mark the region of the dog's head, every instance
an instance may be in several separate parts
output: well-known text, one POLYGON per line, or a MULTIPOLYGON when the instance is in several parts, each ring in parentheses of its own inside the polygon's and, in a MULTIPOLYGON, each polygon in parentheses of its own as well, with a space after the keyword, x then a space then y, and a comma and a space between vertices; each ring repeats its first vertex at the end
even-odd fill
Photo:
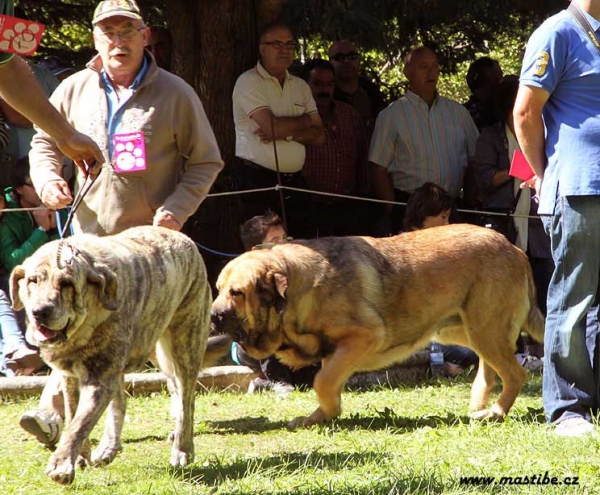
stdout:
POLYGON ((25 309, 28 321, 27 341, 42 348, 62 345, 74 336, 82 326, 93 326, 99 319, 107 317, 107 312, 117 309, 117 278, 115 272, 105 265, 94 261, 90 255, 78 249, 72 240, 50 242, 43 246, 12 271, 10 279, 10 291, 14 309, 25 309))
POLYGON ((288 286, 288 277, 284 267, 272 250, 259 250, 245 253, 228 263, 218 277, 217 286, 219 293, 212 306, 211 321, 213 333, 228 333, 253 356, 258 359, 263 359, 271 355, 280 347, 282 342, 281 319, 287 304, 286 294, 288 286))

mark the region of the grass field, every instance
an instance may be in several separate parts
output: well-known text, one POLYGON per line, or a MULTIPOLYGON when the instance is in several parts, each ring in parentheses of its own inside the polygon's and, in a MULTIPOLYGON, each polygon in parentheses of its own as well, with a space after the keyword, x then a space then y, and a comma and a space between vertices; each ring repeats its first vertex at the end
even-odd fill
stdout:
MULTIPOLYGON (((343 398, 344 413, 330 425, 291 432, 286 429, 286 421, 298 415, 311 412, 315 405, 315 392, 295 392, 287 398, 279 398, 271 394, 237 395, 220 392, 197 395, 196 403, 195 434, 196 461, 185 469, 172 470, 168 467, 169 451, 168 434, 172 425, 166 394, 130 398, 124 434, 124 450, 110 466, 77 471, 74 485, 64 488, 47 479, 43 472, 50 453, 18 428, 18 419, 21 413, 37 404, 34 398, 1 403, 0 434, 3 440, 0 485, 2 494, 240 494, 337 494, 470 493, 600 493, 600 459, 598 438, 566 439, 555 437, 544 423, 541 402, 541 375, 532 373, 508 420, 501 423, 480 424, 469 420, 467 410, 470 383, 464 377, 452 381, 440 379, 416 386, 397 388, 382 387, 362 392, 346 392, 343 398), (471 484, 461 482, 461 477, 485 477, 471 484)), ((98 426, 91 436, 95 444, 101 431, 98 426)))

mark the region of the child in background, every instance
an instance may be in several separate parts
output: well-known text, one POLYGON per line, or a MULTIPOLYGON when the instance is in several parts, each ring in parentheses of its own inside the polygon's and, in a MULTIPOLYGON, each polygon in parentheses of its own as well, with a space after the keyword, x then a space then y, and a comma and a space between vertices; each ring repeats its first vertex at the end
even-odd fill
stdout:
MULTIPOLYGON (((407 202, 403 224, 406 232, 448 225, 450 216, 455 206, 454 200, 449 193, 435 183, 427 182, 418 188, 412 193, 407 202)), ((467 368, 478 365, 479 359, 476 353, 467 347, 456 345, 441 345, 444 358, 444 368, 445 374, 452 377, 457 375, 467 368)))
MULTIPOLYGON (((316 365, 302 368, 298 370, 293 370, 283 364, 274 356, 258 361, 247 354, 235 341, 232 345, 231 356, 236 364, 248 366, 260 375, 249 384, 248 393, 264 390, 272 390, 278 394, 289 394, 296 388, 304 389, 312 387, 314 378, 320 367, 316 365)), ((245 250, 268 249, 278 244, 287 242, 292 239, 287 236, 282 220, 277 214, 267 210, 266 214, 253 217, 244 223, 240 229, 240 236, 245 250)))

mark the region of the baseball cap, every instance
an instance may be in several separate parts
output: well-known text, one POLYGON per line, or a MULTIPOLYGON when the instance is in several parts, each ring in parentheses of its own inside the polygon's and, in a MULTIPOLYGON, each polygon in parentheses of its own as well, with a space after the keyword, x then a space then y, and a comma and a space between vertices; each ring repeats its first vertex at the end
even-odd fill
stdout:
POLYGON ((117 16, 121 16, 143 21, 140 10, 137 4, 134 0, 104 0, 99 3, 94 12, 92 24, 95 24, 110 17, 117 16))

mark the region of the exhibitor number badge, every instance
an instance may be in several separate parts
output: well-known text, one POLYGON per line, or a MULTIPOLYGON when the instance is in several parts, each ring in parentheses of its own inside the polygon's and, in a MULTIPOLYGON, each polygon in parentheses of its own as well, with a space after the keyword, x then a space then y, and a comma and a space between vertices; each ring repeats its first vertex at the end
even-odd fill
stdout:
POLYGON ((115 171, 125 173, 142 171, 147 169, 146 162, 145 141, 143 132, 133 132, 135 133, 114 134, 113 139, 114 159, 113 159, 115 171))

